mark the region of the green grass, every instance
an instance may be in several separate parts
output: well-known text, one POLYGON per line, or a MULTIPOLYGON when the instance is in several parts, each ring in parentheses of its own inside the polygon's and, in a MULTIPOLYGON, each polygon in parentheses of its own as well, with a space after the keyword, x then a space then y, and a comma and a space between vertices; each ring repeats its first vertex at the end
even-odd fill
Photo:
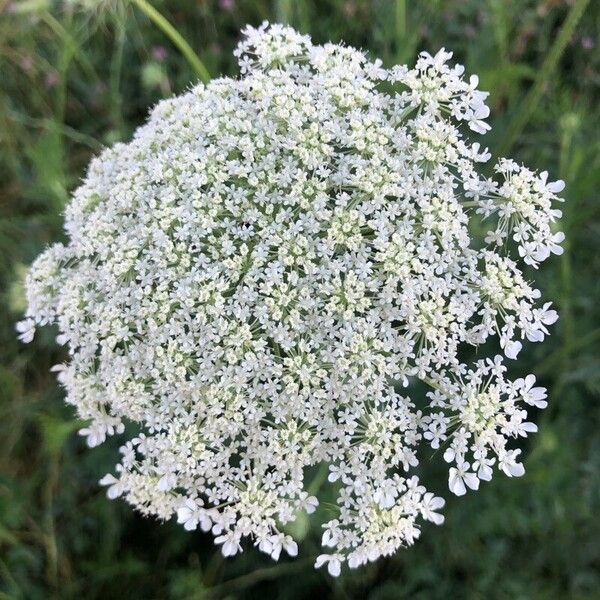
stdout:
MULTIPOLYGON (((598 598, 600 583, 600 321, 600 52, 600 4, 589 0, 372 0, 153 1, 165 21, 148 18, 145 1, 0 0, 0 303, 3 308, 0 327, 0 598, 282 598, 390 599, 405 598, 598 598), (184 90, 198 78, 236 73, 231 53, 244 23, 259 24, 263 19, 287 21, 320 41, 343 41, 366 49, 389 64, 413 60, 420 49, 434 51, 445 45, 491 91, 492 129, 485 142, 493 152, 507 154, 566 181, 563 227, 567 236, 564 255, 549 262, 537 277, 545 296, 555 299, 562 316, 547 344, 526 347, 517 369, 536 373, 550 391, 550 407, 539 416, 540 431, 526 448, 527 475, 518 481, 500 477, 463 499, 450 498, 443 528, 425 526, 423 539, 410 549, 333 581, 312 569, 311 559, 318 551, 318 531, 305 528, 300 560, 275 564, 248 548, 241 556, 225 561, 208 536, 139 517, 123 501, 108 502, 96 481, 114 465, 118 440, 90 451, 75 433, 79 426, 48 369, 64 358, 48 330, 27 347, 18 343, 13 329, 24 308, 22 280, 26 265, 48 244, 62 238, 61 221, 64 204, 82 177, 89 159, 104 145, 128 138, 159 99, 184 90)), ((444 474, 433 472, 437 492, 445 489, 444 474)))

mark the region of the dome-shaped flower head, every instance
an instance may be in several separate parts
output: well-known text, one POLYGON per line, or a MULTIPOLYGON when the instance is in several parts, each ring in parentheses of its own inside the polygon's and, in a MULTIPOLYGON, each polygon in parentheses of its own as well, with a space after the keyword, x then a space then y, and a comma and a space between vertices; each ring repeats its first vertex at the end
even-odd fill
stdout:
POLYGON ((519 450, 513 442, 535 430, 527 411, 546 406, 545 392, 528 373, 514 381, 507 379, 504 355, 513 360, 527 343, 542 341, 558 315, 522 273, 560 250, 561 235, 552 225, 560 214, 553 206, 563 185, 504 158, 496 167, 499 183, 478 174, 478 165, 491 157, 473 138, 487 131, 488 110, 476 76, 464 80, 462 66, 450 66, 451 53, 421 54, 414 67, 385 68, 353 48, 332 44, 318 46, 289 27, 248 27, 237 50, 241 76, 218 79, 158 104, 131 142, 107 149, 96 159, 65 210, 68 243, 51 246, 34 263, 27 278, 28 312, 18 328, 24 342, 33 339, 36 326, 55 323, 69 359, 56 369, 69 401, 89 424, 81 431, 93 447, 112 435, 125 436, 120 464, 101 481, 111 498, 121 496, 145 514, 177 519, 187 529, 211 530, 226 557, 252 544, 277 560, 282 552, 295 557, 299 550, 286 525, 318 506, 309 474, 324 467, 329 479, 321 493, 337 496, 337 509, 322 530, 323 553, 316 561, 334 575, 410 545, 419 537, 422 520, 441 524, 444 500, 428 490, 418 478, 420 460, 440 448, 435 459, 448 462, 449 490, 458 495, 469 493, 499 470, 512 477, 524 473, 519 450), (497 348, 496 357, 470 361, 482 344, 497 348))

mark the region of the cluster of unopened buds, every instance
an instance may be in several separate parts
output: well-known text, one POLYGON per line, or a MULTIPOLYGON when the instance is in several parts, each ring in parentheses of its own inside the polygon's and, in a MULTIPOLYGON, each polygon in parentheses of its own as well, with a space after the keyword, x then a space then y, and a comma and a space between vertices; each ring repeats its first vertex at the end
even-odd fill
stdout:
POLYGON ((36 326, 55 324, 69 360, 55 368, 69 402, 89 425, 81 432, 92 447, 117 434, 125 437, 117 470, 101 479, 111 499, 121 496, 145 514, 177 519, 187 530, 211 531, 226 557, 241 551, 244 538, 275 559, 299 553, 288 524, 319 505, 310 484, 316 469, 328 469, 328 483, 320 492, 337 498, 335 512, 323 527, 324 552, 315 562, 337 576, 345 562, 352 569, 411 544, 419 537, 422 519, 441 525, 444 500, 426 489, 418 477, 420 459, 438 449, 449 466, 449 490, 460 496, 500 471, 511 477, 524 474, 520 451, 512 443, 536 430, 527 413, 546 406, 545 393, 532 375, 513 381, 506 377, 506 358, 515 360, 524 342, 541 342, 558 316, 522 272, 561 251, 562 234, 553 228, 561 212, 553 206, 563 185, 504 158, 495 167, 499 182, 478 174, 478 166, 491 156, 467 135, 486 133, 488 110, 476 76, 464 80, 462 65, 449 66, 450 53, 420 54, 415 67, 397 66, 387 69, 353 48, 331 44, 320 46, 286 26, 247 27, 237 50, 241 77, 221 78, 159 103, 131 142, 110 147, 91 163, 87 176, 66 208, 67 243, 50 246, 33 264, 27 278, 28 312, 18 329, 24 342, 32 340, 36 326), (482 345, 497 347, 497 355, 474 362, 468 358, 482 345))

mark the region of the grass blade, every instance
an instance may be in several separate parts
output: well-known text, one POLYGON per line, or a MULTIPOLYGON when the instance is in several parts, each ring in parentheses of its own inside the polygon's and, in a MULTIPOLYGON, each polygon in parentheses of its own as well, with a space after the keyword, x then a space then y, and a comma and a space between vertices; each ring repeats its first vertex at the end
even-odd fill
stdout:
POLYGON ((505 135, 498 148, 498 153, 501 157, 506 155, 531 118, 543 94, 545 85, 556 68, 568 42, 572 36, 577 25, 586 10, 589 0, 577 0, 571 8, 555 41, 545 59, 531 88, 509 124, 505 135))

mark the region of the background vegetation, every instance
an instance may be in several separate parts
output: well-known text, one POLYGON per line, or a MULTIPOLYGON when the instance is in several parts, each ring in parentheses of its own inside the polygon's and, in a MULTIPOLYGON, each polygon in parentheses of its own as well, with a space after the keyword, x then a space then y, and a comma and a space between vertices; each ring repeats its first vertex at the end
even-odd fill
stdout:
MULTIPOLYGON (((92 155, 104 145, 129 138, 154 103, 189 86, 195 79, 194 68, 144 12, 145 3, 137 0, 0 0, 0 494, 0 598, 249 598, 369 598, 600 598, 600 211, 599 2, 595 0, 372 0, 162 0, 154 3, 197 52, 210 75, 236 74, 232 53, 242 25, 266 20, 288 22, 320 41, 342 41, 368 49, 387 63, 414 61, 417 51, 450 48, 469 71, 480 74, 482 89, 490 89, 494 130, 485 139, 494 154, 508 154, 567 181, 563 228, 567 234, 565 254, 545 265, 538 278, 545 295, 555 299, 562 316, 547 344, 526 347, 517 370, 535 372, 550 390, 551 406, 539 416, 540 430, 526 448, 527 475, 518 481, 499 476, 475 494, 448 500, 444 527, 425 526, 423 539, 412 548, 334 581, 311 567, 319 542, 318 530, 301 526, 301 559, 275 564, 249 547, 241 556, 225 561, 205 534, 186 532, 174 523, 161 524, 141 517, 121 501, 109 502, 96 482, 114 465, 118 439, 90 452, 75 432, 79 428, 48 368, 64 358, 47 331, 28 346, 18 344, 13 328, 23 309, 22 277, 27 264, 50 242, 61 239, 61 211, 92 155)), ((446 490, 444 475, 438 473, 435 491, 446 490)))

